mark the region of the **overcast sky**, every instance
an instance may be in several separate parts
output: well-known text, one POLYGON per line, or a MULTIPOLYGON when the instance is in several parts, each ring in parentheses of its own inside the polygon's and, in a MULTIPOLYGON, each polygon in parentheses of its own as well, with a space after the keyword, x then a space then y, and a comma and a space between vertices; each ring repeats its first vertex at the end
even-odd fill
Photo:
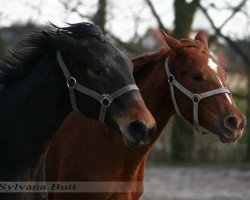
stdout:
MULTIPOLYGON (((50 21, 58 25, 63 25, 64 20, 65 21, 72 23, 83 21, 76 13, 72 13, 65 11, 64 7, 60 4, 58 0, 1 0, 0 13, 0 26, 9 26, 14 23, 18 24, 30 21, 39 24, 45 24, 50 21), (36 9, 40 7, 40 11, 36 9)), ((111 30, 115 35, 125 41, 130 39, 134 34, 135 27, 137 29, 139 34, 143 35, 148 28, 157 26, 156 22, 150 11, 144 1, 145 0, 110 0, 108 7, 108 21, 107 28, 111 30), (138 24, 135 24, 135 17, 140 19, 138 24)), ((249 19, 243 14, 239 13, 223 28, 223 32, 232 37, 242 38, 245 37, 249 37, 250 31, 250 26, 247 24, 249 19)), ((173 28, 173 0, 152 0, 153 3, 163 22, 167 28, 173 28)), ((210 8, 209 12, 218 26, 230 15, 230 11, 225 9, 221 9, 218 11, 210 8)), ((82 0, 84 6, 78 6, 78 10, 85 15, 90 15, 96 12, 96 0, 82 0)), ((202 4, 206 6, 213 1, 220 9, 230 5, 234 6, 239 4, 242 0, 201 0, 202 4)), ((212 31, 207 21, 201 12, 197 12, 193 26, 195 28, 203 28, 212 31)), ((70 0, 69 6, 75 6, 77 0, 70 0)), ((250 0, 248 0, 245 10, 250 10, 250 0)))

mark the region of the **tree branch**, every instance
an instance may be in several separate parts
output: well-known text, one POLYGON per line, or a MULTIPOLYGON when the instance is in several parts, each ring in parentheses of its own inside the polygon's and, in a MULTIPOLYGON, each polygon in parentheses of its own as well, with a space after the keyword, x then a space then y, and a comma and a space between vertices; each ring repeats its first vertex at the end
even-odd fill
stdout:
POLYGON ((129 53, 134 54, 132 55, 137 55, 143 53, 139 50, 141 49, 139 45, 138 47, 138 43, 135 44, 130 42, 124 42, 111 33, 109 31, 107 34, 110 39, 114 41, 114 43, 115 43, 119 46, 124 49, 129 53))
POLYGON ((70 7, 68 3, 69 3, 69 1, 63 0, 59 0, 59 1, 63 6, 66 11, 68 11, 68 13, 70 13, 74 12, 78 14, 81 18, 86 18, 92 20, 92 16, 86 15, 83 14, 78 11, 77 8, 79 6, 82 5, 82 1, 80 0, 77 1, 76 4, 77 6, 75 6, 71 8, 70 7))
POLYGON ((212 19, 205 8, 200 4, 199 5, 200 10, 201 10, 208 20, 210 24, 214 30, 216 34, 223 38, 235 51, 238 55, 239 54, 245 63, 248 64, 250 63, 250 59, 249 58, 238 45, 237 43, 233 41, 230 37, 226 36, 223 33, 222 35, 221 29, 216 27, 212 19))
POLYGON ((166 30, 161 20, 159 15, 157 13, 151 1, 150 0, 146 0, 146 2, 150 9, 157 22, 160 29, 166 30))
POLYGON ((219 28, 220 29, 221 29, 234 17, 236 13, 240 11, 240 9, 244 6, 247 1, 248 0, 243 0, 239 5, 234 8, 233 9, 232 13, 231 14, 222 24, 219 28))

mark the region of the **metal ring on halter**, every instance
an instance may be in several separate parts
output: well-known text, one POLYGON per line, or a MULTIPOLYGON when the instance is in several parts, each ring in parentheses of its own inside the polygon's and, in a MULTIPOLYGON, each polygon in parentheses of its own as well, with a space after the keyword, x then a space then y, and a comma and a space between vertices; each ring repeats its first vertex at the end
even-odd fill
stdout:
POLYGON ((74 89, 76 86, 77 82, 75 78, 73 77, 71 77, 67 79, 67 87, 70 89, 74 89))
MULTIPOLYGON (((79 109, 78 109, 76 100, 75 91, 76 90, 97 100, 101 105, 99 117, 99 121, 103 123, 104 123, 105 119, 105 114, 107 110, 107 108, 112 104, 113 100, 130 91, 137 90, 139 90, 137 86, 134 84, 130 84, 117 90, 109 95, 110 94, 101 94, 82 85, 78 83, 77 82, 75 78, 71 76, 62 58, 61 52, 57 50, 56 57, 57 55, 57 60, 61 68, 66 79, 67 86, 69 89, 69 94, 71 103, 73 110, 79 113, 80 113, 79 109)), ((1 90, 1 86, 0 84, 0 88, 1 90)))
POLYGON ((168 78, 168 82, 170 83, 174 83, 173 82, 175 78, 173 75, 170 75, 168 78))
POLYGON ((198 94, 194 94, 193 99, 192 99, 194 103, 198 103, 201 99, 200 95, 198 94))
POLYGON ((106 108, 109 107, 113 100, 111 96, 107 94, 103 94, 102 97, 101 101, 100 102, 103 108, 104 107, 106 108))

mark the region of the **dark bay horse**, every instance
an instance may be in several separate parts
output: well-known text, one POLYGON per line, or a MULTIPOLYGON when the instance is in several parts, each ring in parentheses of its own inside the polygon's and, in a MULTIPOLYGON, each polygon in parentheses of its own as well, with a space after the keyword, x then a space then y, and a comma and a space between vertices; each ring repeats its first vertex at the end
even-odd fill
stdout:
MULTIPOLYGON (((0 84, 4 85, 0 92, 0 181, 35 181, 42 160, 52 137, 68 114, 74 109, 89 117, 96 119, 102 119, 104 123, 121 132, 127 143, 135 146, 145 144, 149 141, 149 136, 153 134, 155 127, 155 121, 145 105, 139 93, 132 74, 133 66, 129 58, 106 40, 99 28, 89 23, 78 23, 63 28, 55 27, 50 30, 35 33, 21 42, 21 51, 14 53, 0 65, 0 84)), ((6 194, 4 198, 1 192, 0 199, 23 199, 22 195, 14 197, 6 194)))
MULTIPOLYGON (((236 141, 242 136, 242 132, 246 122, 244 117, 239 111, 233 101, 229 92, 226 88, 226 74, 222 68, 218 65, 209 52, 206 36, 200 31, 196 36, 194 40, 186 39, 179 41, 169 36, 164 34, 166 42, 170 48, 165 47, 155 52, 143 55, 132 60, 135 66, 134 72, 134 76, 146 104, 153 115, 157 123, 157 132, 152 138, 151 143, 139 149, 134 149, 126 147, 117 133, 90 119, 84 119, 72 113, 68 117, 52 142, 47 156, 46 171, 47 181, 74 181, 97 182, 129 182, 124 193, 107 192, 103 193, 49 193, 49 199, 58 200, 69 199, 80 200, 111 200, 115 199, 124 200, 136 200, 140 198, 143 190, 143 185, 137 183, 143 182, 145 164, 149 150, 160 134, 172 115, 176 113, 170 89, 174 79, 189 91, 196 94, 193 97, 202 98, 199 103, 198 128, 202 126, 219 137, 222 142, 231 143, 236 141), (212 91, 215 95, 204 98, 204 92, 212 91), (80 141, 89 141, 84 146, 80 141), (166 67, 169 67, 168 75, 166 72, 166 67)), ((194 125, 196 112, 193 108, 195 103, 197 103, 195 98, 191 99, 175 86, 174 89, 174 96, 179 110, 183 118, 184 118, 194 125)))

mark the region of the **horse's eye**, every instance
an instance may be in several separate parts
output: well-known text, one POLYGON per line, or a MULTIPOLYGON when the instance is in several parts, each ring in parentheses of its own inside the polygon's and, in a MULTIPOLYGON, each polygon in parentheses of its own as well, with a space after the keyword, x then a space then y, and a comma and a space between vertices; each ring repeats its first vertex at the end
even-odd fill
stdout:
POLYGON ((104 73, 102 69, 98 67, 96 67, 92 69, 92 72, 97 76, 102 76, 104 73))
POLYGON ((192 76, 192 80, 197 81, 201 81, 202 79, 201 75, 199 74, 193 74, 192 76))

